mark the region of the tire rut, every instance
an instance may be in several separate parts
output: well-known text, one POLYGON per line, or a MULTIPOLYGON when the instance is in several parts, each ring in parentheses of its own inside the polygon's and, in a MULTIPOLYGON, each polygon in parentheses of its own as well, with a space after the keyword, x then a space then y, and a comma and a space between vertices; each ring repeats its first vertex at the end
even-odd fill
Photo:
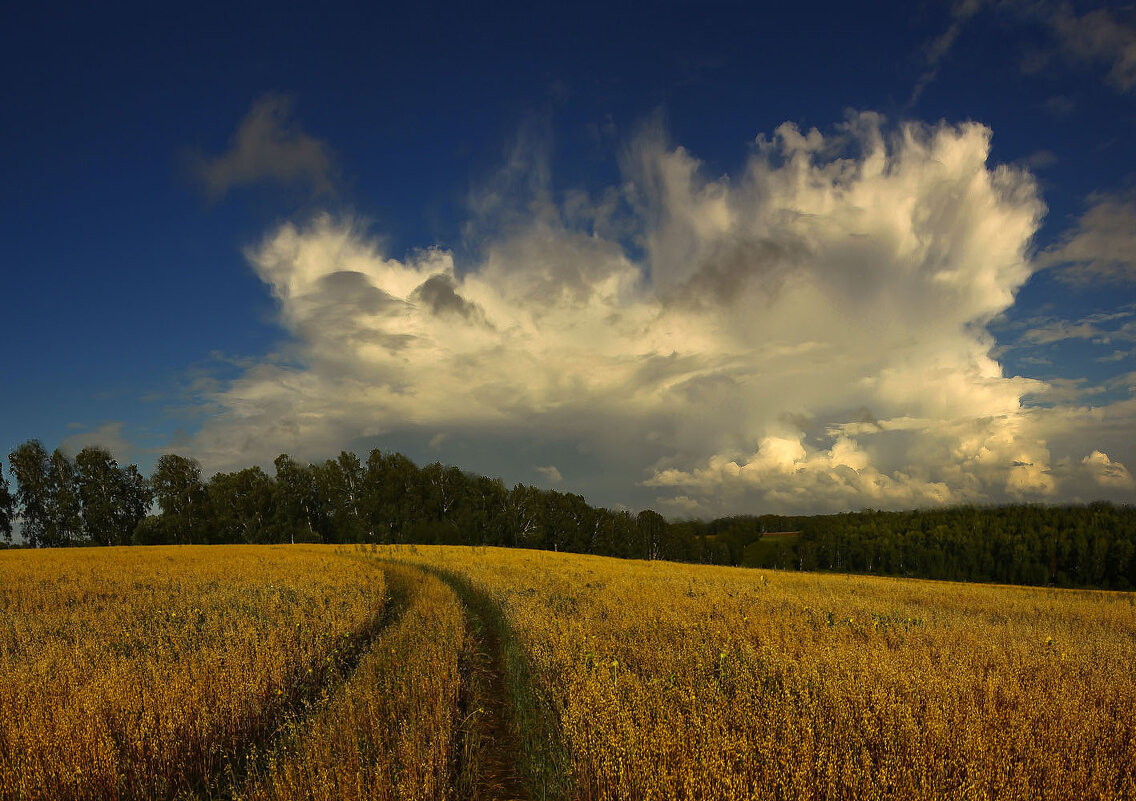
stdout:
POLYGON ((505 679, 503 646, 496 630, 486 622, 470 604, 463 603, 471 646, 464 670, 467 683, 464 707, 466 723, 463 727, 462 764, 459 768, 459 786, 469 798, 478 801, 528 801, 532 796, 520 774, 521 743, 512 725, 505 679))
POLYGON ((464 703, 464 737, 456 782, 461 797, 481 801, 559 801, 573 797, 570 763, 561 743, 556 717, 543 693, 532 683, 532 669, 525 654, 515 641, 502 609, 489 594, 478 588, 458 572, 427 565, 419 565, 448 584, 462 602, 472 642, 466 675, 468 688, 464 703))
POLYGON ((248 776, 262 766, 291 725, 316 715, 349 680, 364 656, 384 631, 397 622, 407 607, 414 592, 413 584, 403 576, 384 570, 386 597, 377 621, 361 636, 354 640, 346 651, 336 662, 334 667, 317 680, 302 686, 288 703, 281 706, 267 723, 250 731, 239 751, 226 760, 225 765, 206 781, 177 794, 176 798, 198 801, 231 801, 248 776))

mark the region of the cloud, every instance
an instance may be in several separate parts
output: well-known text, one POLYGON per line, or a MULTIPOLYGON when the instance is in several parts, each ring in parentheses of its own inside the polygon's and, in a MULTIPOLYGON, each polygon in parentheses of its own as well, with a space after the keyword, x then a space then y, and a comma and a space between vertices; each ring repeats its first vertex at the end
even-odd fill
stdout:
POLYGON ((1074 13, 1071 6, 1063 3, 1057 6, 1050 19, 1050 24, 1066 52, 1080 60, 1102 63, 1109 67, 1108 80, 1120 92, 1129 92, 1136 84, 1136 20, 1131 9, 1096 9, 1081 15, 1074 13))
POLYGON ((437 246, 394 257, 356 221, 327 215, 279 225, 246 252, 250 263, 277 300, 279 321, 291 338, 273 355, 200 399, 211 411, 194 440, 193 451, 209 469, 227 469, 284 452, 316 459, 352 443, 425 449, 428 442, 464 467, 523 481, 537 463, 570 475, 564 484, 599 504, 659 507, 677 514, 823 510, 1067 497, 1085 487, 1122 495, 1125 488, 1088 480, 1083 456, 1098 450, 1121 465, 1136 412, 1116 405, 1107 412, 1069 405, 1027 406, 1022 400, 1056 390, 1045 382, 1004 375, 986 325, 1006 311, 1034 268, 1027 254, 1045 208, 1028 171, 988 163, 991 132, 977 123, 889 126, 879 115, 859 112, 826 133, 782 124, 734 176, 708 176, 699 160, 652 125, 626 145, 619 186, 554 201, 543 159, 520 154, 471 206, 478 255, 458 269, 450 252, 437 246))
POLYGON ((1043 170, 1056 164, 1059 160, 1057 156, 1052 151, 1043 149, 1034 152, 1028 155, 1023 161, 1023 165, 1034 171, 1038 171, 1043 170))
POLYGON ((1021 342, 1028 344, 1046 345, 1072 339, 1091 340, 1102 335, 1101 329, 1087 322, 1074 323, 1067 320, 1049 320, 1043 324, 1027 330, 1021 338, 1021 342))
POLYGON ((268 94, 255 102, 231 140, 229 149, 222 154, 211 158, 199 153, 190 158, 192 172, 212 200, 219 200, 234 188, 268 181, 283 185, 303 185, 317 195, 331 192, 333 188, 334 164, 328 145, 304 132, 291 121, 292 101, 287 95, 268 94))
MULTIPOLYGON (((1136 84, 1136 14, 1131 7, 1098 8, 1079 15, 1069 2, 1024 2, 1020 0, 1002 0, 997 5, 1000 10, 1008 10, 1022 20, 1039 24, 1049 31, 1056 43, 1046 47, 1031 45, 1025 50, 1021 63, 1021 72, 1031 75, 1040 73, 1053 63, 1058 55, 1063 54, 1067 61, 1105 65, 1108 69, 1106 80, 1119 92, 1129 92, 1136 84)), ((1058 95, 1047 100, 1044 107, 1056 116, 1066 116, 1075 108, 1071 99, 1058 95)))
POLYGON ((1041 104, 1042 109, 1054 117, 1063 118, 1067 117, 1075 111, 1076 105, 1075 101, 1068 97, 1063 95, 1056 95, 1048 98, 1041 104))
POLYGON ((1113 461, 1103 452, 1096 450, 1083 459, 1082 463, 1088 470, 1095 481, 1103 487, 1130 489, 1136 487, 1136 483, 1126 467, 1113 461))
MULTIPOLYGON (((104 448, 112 454, 120 463, 125 464, 131 457, 133 447, 123 434, 124 423, 120 421, 110 421, 90 430, 81 430, 64 438, 60 443, 60 448, 65 452, 73 456, 87 446, 96 446, 104 448)), ((68 428, 83 428, 82 424, 69 424, 68 428)))
POLYGON ((439 316, 450 314, 458 315, 468 320, 480 315, 483 320, 483 314, 478 306, 463 299, 456 291, 453 278, 447 274, 439 273, 426 279, 410 296, 414 301, 422 304, 433 314, 439 316))
POLYGON ((1085 285, 1102 281, 1118 283, 1136 283, 1136 196, 1099 193, 1090 197, 1090 206, 1073 226, 1061 236, 1060 241, 1042 254, 1040 263, 1058 268, 1057 277, 1069 284, 1085 285))
POLYGON ((1107 363, 1118 362, 1123 361, 1136 355, 1136 351, 1132 351, 1114 350, 1112 353, 1106 356, 1098 357, 1094 359, 1096 362, 1107 363))
POLYGON ((557 483, 562 481, 563 477, 558 468, 552 464, 548 466, 539 466, 534 469, 543 476, 549 483, 557 483))
MULTIPOLYGON (((1001 354, 1022 350, 1034 350, 1069 341, 1083 341, 1099 346, 1107 346, 1136 342, 1136 305, 1130 303, 1121 305, 1111 310, 1089 314, 1078 319, 1047 316, 1037 316, 1016 321, 1011 324, 1001 321, 1000 328, 1004 337, 1014 332, 1021 331, 1013 341, 1004 341, 997 350, 1001 354)), ((1052 360, 1047 355, 1015 356, 1019 363, 1037 365, 1053 365, 1052 360)), ((1113 350, 1111 355, 1094 357, 1094 361, 1104 363, 1121 361, 1129 356, 1129 351, 1113 350)), ((1101 391, 1101 386, 1089 386, 1085 391, 1101 391)))
POLYGON ((954 0, 951 11, 952 21, 946 30, 926 45, 924 51, 927 67, 916 83, 908 102, 908 107, 914 106, 925 89, 937 76, 940 64, 952 48, 968 22, 981 8, 984 0, 954 0))

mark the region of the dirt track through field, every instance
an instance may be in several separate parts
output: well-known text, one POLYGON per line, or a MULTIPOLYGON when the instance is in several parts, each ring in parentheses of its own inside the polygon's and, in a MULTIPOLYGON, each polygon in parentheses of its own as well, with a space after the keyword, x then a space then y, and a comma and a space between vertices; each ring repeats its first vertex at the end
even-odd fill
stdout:
POLYGON ((459 781, 471 798, 480 801, 527 801, 531 796, 519 773, 521 746, 515 731, 511 725, 505 674, 503 645, 498 634, 469 603, 464 608, 472 645, 465 667, 466 691, 464 707, 467 722, 463 727, 463 763, 459 781))

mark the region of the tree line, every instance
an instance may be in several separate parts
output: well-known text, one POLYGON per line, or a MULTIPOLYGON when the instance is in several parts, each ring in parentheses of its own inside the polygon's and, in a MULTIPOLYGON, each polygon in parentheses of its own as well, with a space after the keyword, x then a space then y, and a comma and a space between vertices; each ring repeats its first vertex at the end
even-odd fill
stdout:
POLYGON ((39 440, 30 440, 9 453, 9 469, 16 482, 16 491, 12 493, 8 479, 0 469, 0 534, 9 545, 12 540, 13 525, 18 515, 22 538, 33 547, 51 547, 88 544, 109 545, 129 544, 136 528, 149 512, 153 498, 150 484, 134 464, 122 469, 106 449, 95 447, 84 448, 73 460, 59 448, 49 454, 39 440))
POLYGON ((650 509, 634 514, 589 506, 582 496, 518 484, 509 489, 502 481, 434 463, 420 468, 403 454, 372 450, 364 461, 349 451, 320 463, 304 464, 283 453, 275 459, 273 476, 256 466, 203 478, 198 461, 171 453, 161 456, 148 480, 132 464, 121 468, 106 449, 88 446, 72 459, 59 449, 49 454, 40 441, 30 440, 9 453, 9 471, 16 481, 14 493, 0 470, 0 532, 11 544, 14 520, 19 517, 21 537, 28 546, 316 542, 320 543, 457 544, 540 548, 643 558, 674 557, 664 546, 668 526, 663 517, 650 509), (148 514, 155 503, 159 514, 148 514))
POLYGON ((794 516, 768 515, 723 518, 709 522, 691 521, 670 524, 683 532, 676 537, 695 542, 700 548, 693 561, 811 571, 818 570, 951 580, 1136 590, 1136 508, 1096 502, 1085 505, 1044 506, 1040 505, 969 506, 890 512, 868 510, 832 515, 794 516))
POLYGON ((73 459, 59 448, 49 453, 39 440, 30 440, 9 453, 9 472, 15 480, 14 490, 0 468, 0 536, 10 545, 16 519, 26 546, 288 542, 485 545, 547 549, 621 557, 802 570, 826 570, 955 580, 1136 589, 1136 508, 1100 503, 1076 506, 1019 505, 803 516, 762 515, 668 522, 655 511, 617 511, 589 505, 582 496, 518 484, 510 488, 503 481, 435 463, 420 467, 402 454, 372 450, 364 461, 348 450, 320 463, 302 463, 283 453, 275 461, 272 476, 257 466, 204 478, 198 461, 174 454, 161 455, 148 479, 133 464, 122 467, 105 448, 86 447, 73 459))

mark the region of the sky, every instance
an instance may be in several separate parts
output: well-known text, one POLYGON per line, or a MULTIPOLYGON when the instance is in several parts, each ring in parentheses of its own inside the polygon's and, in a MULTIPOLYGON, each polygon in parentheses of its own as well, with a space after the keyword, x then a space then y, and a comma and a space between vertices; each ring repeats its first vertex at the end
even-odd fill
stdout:
POLYGON ((0 133, 0 309, 3 313, 0 457, 30 437, 72 452, 96 443, 148 471, 162 452, 196 457, 207 474, 271 462, 281 452, 312 461, 375 448, 584 496, 593 504, 684 517, 1017 502, 1136 502, 1136 10, 1131 4, 970 0, 860 4, 653 3, 320 5, 194 4, 190 7, 11 4, 2 14, 0 133))

